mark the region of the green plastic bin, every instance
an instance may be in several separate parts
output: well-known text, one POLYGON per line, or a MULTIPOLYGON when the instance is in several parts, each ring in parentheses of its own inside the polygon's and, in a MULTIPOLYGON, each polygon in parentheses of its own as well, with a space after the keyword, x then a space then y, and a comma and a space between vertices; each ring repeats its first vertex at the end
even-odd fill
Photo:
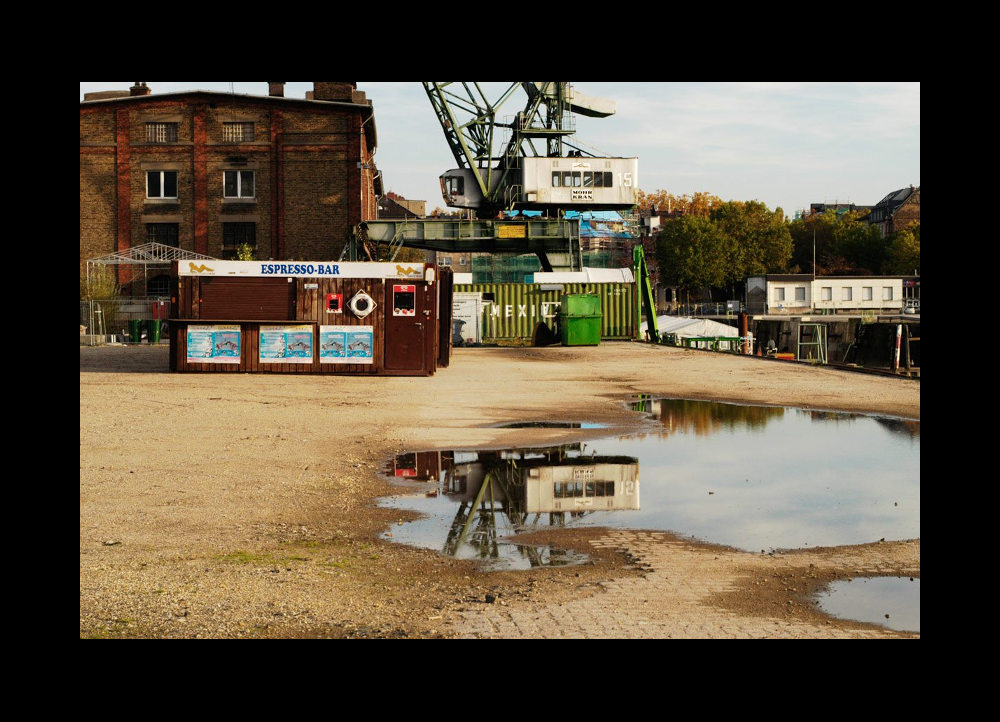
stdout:
POLYGON ((132 343, 141 343, 142 324, 142 320, 129 320, 129 341, 132 343))
POLYGON ((155 319, 153 320, 147 321, 147 341, 151 344, 160 342, 161 336, 161 321, 155 319))
POLYGON ((599 296, 590 294, 564 294, 561 301, 559 316, 560 335, 562 344, 566 346, 600 345, 602 316, 599 296))

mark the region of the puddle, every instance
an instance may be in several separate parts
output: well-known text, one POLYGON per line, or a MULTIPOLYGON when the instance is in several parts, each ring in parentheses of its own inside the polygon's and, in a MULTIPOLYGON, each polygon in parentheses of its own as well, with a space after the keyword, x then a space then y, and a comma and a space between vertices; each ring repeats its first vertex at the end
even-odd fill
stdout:
POLYGON ((920 632, 920 579, 905 577, 875 577, 871 578, 858 578, 831 584, 829 590, 816 596, 820 609, 835 617, 872 623, 898 631, 920 632))
POLYGON ((498 424, 494 428, 555 428, 578 429, 596 429, 607 428, 606 424, 586 422, 544 421, 536 421, 534 422, 518 422, 498 424))
POLYGON ((648 415, 650 421, 639 434, 615 435, 578 444, 502 451, 461 450, 404 454, 391 461, 385 473, 434 496, 394 497, 381 502, 384 506, 418 510, 428 518, 392 528, 393 540, 465 558, 493 560, 508 569, 544 563, 578 563, 578 558, 552 560, 553 550, 533 550, 502 543, 499 538, 517 531, 542 526, 592 526, 669 531, 692 538, 754 552, 920 538, 919 421, 858 414, 685 400, 640 398, 630 406, 648 415), (634 488, 626 493, 625 467, 635 468, 634 488), (545 499, 530 486, 543 486, 545 499))

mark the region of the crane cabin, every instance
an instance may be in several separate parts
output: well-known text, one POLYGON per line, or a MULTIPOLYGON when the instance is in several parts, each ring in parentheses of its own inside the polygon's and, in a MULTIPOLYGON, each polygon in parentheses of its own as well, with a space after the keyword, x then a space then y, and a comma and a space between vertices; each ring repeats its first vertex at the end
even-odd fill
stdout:
MULTIPOLYGON (((500 195, 506 207, 524 210, 566 209, 587 210, 619 210, 632 208, 636 203, 638 159, 582 156, 563 157, 522 157, 517 159, 519 167, 511 170, 504 180, 502 171, 480 169, 479 173, 491 183, 488 190, 492 197, 503 184, 500 195)), ((472 169, 453 169, 441 175, 440 181, 443 198, 449 207, 482 209, 486 201, 472 169)))

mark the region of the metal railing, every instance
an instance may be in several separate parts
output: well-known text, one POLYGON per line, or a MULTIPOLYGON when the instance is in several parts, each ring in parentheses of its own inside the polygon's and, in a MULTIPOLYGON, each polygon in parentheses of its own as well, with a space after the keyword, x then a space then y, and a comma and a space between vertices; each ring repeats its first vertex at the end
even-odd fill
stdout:
POLYGON ((164 320, 169 313, 169 297, 130 297, 81 301, 80 308, 81 344, 92 346, 126 342, 130 337, 130 327, 132 321, 164 320))

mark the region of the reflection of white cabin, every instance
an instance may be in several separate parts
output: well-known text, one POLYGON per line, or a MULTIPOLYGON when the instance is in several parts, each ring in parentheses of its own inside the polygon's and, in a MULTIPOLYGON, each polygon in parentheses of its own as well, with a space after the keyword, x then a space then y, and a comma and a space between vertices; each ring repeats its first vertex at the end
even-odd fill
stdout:
POLYGON ((526 512, 591 511, 618 509, 639 509, 639 484, 638 461, 625 463, 617 462, 576 463, 530 467, 524 470, 526 512))
MULTIPOLYGON (((598 457, 585 459, 581 458, 569 458, 560 464, 553 464, 543 459, 517 459, 516 472, 524 490, 524 499, 510 499, 513 504, 523 503, 525 513, 639 509, 639 479, 638 462, 630 457, 598 457)), ((484 464, 475 462, 456 463, 450 472, 445 491, 463 502, 473 501, 485 480, 486 472, 484 464)), ((497 502, 506 501, 501 485, 495 485, 490 496, 497 502)))

